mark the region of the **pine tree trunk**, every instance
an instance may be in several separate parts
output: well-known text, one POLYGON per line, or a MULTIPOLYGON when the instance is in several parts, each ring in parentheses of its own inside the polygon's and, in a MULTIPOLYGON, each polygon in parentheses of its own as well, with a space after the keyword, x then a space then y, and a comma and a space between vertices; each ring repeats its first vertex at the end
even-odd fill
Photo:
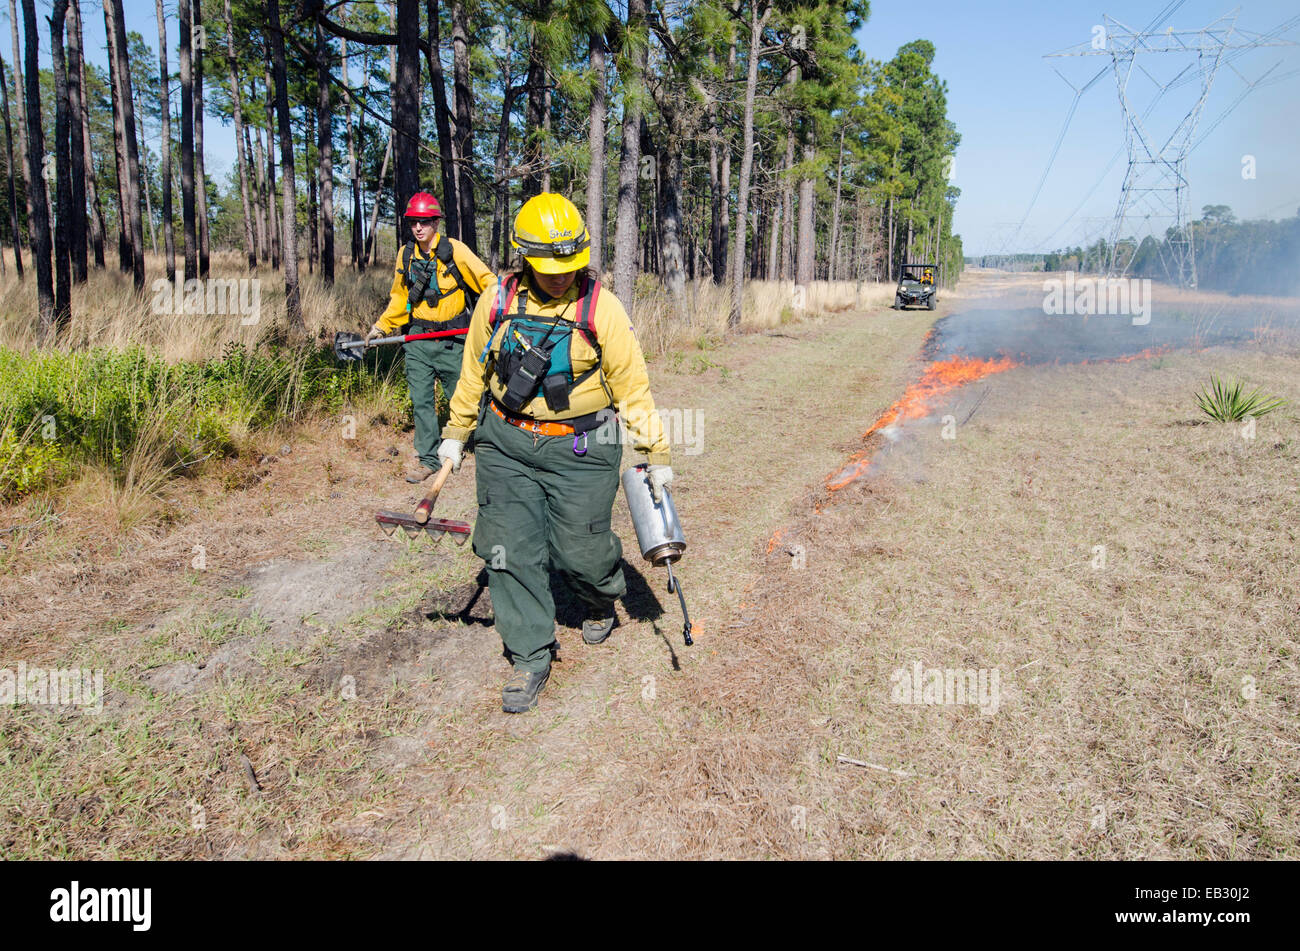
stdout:
MULTIPOLYGON (((552 91, 548 83, 543 95, 542 128, 545 143, 550 143, 552 139, 552 91)), ((549 193, 553 192, 552 181, 552 164, 547 154, 542 168, 540 188, 542 192, 549 193)))
MULTIPOLYGON (((320 233, 319 210, 317 199, 317 194, 319 183, 319 169, 316 174, 306 175, 308 188, 307 207, 307 224, 308 238, 307 261, 309 275, 315 271, 319 257, 320 233)), ((311 131, 316 125, 314 109, 304 108, 304 127, 303 142, 304 154, 303 167, 307 170, 312 170, 311 131)))
MULTIPOLYGON (((938 216, 935 231, 935 241, 931 259, 938 265, 942 266, 944 213, 946 206, 946 202, 942 202, 939 206, 938 216)), ((944 268, 940 266, 938 275, 936 277, 937 280, 942 280, 945 273, 944 268)))
POLYGON ((71 210, 69 221, 70 231, 70 260, 73 284, 84 283, 87 278, 88 265, 85 160, 85 148, 81 119, 83 104, 81 39, 77 27, 76 0, 70 4, 74 22, 65 25, 67 36, 66 82, 68 91, 69 127, 70 190, 71 210))
POLYGON ((364 270, 364 259, 362 253, 362 245, 364 221, 361 186, 352 118, 352 99, 349 82, 347 40, 341 40, 341 61, 342 81, 345 92, 345 125, 349 163, 350 186, 352 195, 352 212, 350 245, 352 264, 360 273, 364 270))
MULTIPOLYGON (((726 214, 723 208, 724 192, 729 186, 729 182, 725 182, 721 170, 721 152, 729 152, 729 146, 720 150, 721 140, 717 116, 718 104, 714 97, 709 96, 707 106, 709 121, 709 167, 710 189, 710 252, 713 284, 720 285, 725 284, 726 250, 724 246, 726 225, 726 214)), ((717 60, 711 50, 709 59, 711 67, 717 60)))
POLYGON ((110 45, 116 48, 115 58, 117 97, 121 112, 127 182, 124 196, 126 200, 127 237, 129 245, 134 287, 137 293, 144 291, 145 277, 143 226, 141 211, 141 182, 139 156, 124 17, 121 0, 105 0, 106 26, 111 22, 110 45))
POLYGON ((15 180, 14 158, 12 140, 11 118, 3 58, 0 56, 0 94, 3 98, 3 116, 5 132, 9 216, 17 276, 21 279, 23 275, 20 232, 15 180))
POLYGON ((396 29, 398 40, 396 48, 396 80, 392 93, 393 121, 395 134, 394 149, 395 184, 394 188, 395 216, 399 221, 411 196, 419 190, 418 163, 419 125, 418 105, 420 42, 419 20, 420 14, 418 0, 397 0, 396 29))
MULTIPOLYGON (((536 0, 532 16, 533 26, 533 37, 530 45, 526 83, 527 89, 524 136, 525 140, 523 159, 527 170, 522 183, 521 201, 526 201, 542 191, 542 169, 543 155, 541 143, 545 121, 545 104, 547 84, 545 73, 546 58, 536 26, 550 19, 551 0, 536 0)), ((629 0, 629 26, 634 18, 633 8, 639 8, 644 19, 644 0, 629 0)))
POLYGON ((642 114, 641 97, 643 93, 647 54, 647 45, 643 38, 646 16, 646 0, 628 0, 626 46, 631 46, 630 54, 626 56, 624 83, 625 90, 621 156, 618 179, 618 194, 614 244, 613 291, 626 307, 630 308, 636 281, 638 228, 638 195, 640 164, 640 133, 642 114))
POLYGON ((474 253, 478 254, 477 235, 477 208, 472 174, 475 167, 473 148, 473 95, 470 62, 468 17, 464 0, 451 0, 453 63, 456 117, 455 132, 455 159, 458 164, 456 177, 457 197, 459 201, 459 222, 461 239, 474 253))
POLYGON ((833 207, 832 221, 828 259, 827 279, 831 282, 835 280, 837 269, 837 256, 839 252, 839 236, 841 216, 841 202, 843 171, 843 146, 845 131, 845 126, 841 124, 837 170, 835 197, 833 207))
POLYGON ((793 185, 793 180, 790 174, 794 163, 794 139, 792 131, 787 130, 786 145, 784 164, 784 174, 781 179, 782 213, 781 269, 780 276, 781 280, 790 280, 793 275, 793 262, 795 203, 793 185))
MULTIPOLYGON (((89 98, 89 88, 86 83, 85 56, 80 54, 77 70, 79 88, 81 92, 79 122, 82 132, 83 157, 84 195, 89 208, 88 229, 95 267, 102 270, 105 266, 104 247, 105 229, 102 210, 96 186, 92 141, 90 131, 88 102, 89 98)), ((85 49, 81 16, 79 10, 79 0, 73 0, 70 8, 73 19, 72 29, 75 34, 79 53, 85 49)))
MULTIPOLYGON (((251 131, 252 141, 250 148, 251 158, 256 174, 256 193, 253 200, 256 206, 259 231, 259 257, 262 264, 270 263, 272 245, 271 234, 274 228, 273 219, 268 213, 269 207, 267 199, 268 189, 266 178, 266 160, 263 152, 262 131, 260 125, 249 130, 246 125, 246 132, 251 131)), ((250 85, 250 102, 256 99, 256 84, 254 80, 250 85)))
POLYGON ((181 89, 181 156, 182 212, 185 246, 184 276, 187 281, 199 277, 199 247, 196 216, 193 69, 192 64, 192 0, 178 0, 179 38, 179 69, 181 89))
MULTIPOLYGON (((797 285, 806 286, 815 280, 816 270, 815 253, 816 249, 815 234, 815 184, 809 176, 800 180, 799 193, 799 213, 796 279, 797 285)), ((802 148, 802 157, 806 167, 815 159, 814 147, 806 142, 802 148)))
POLYGON ((66 56, 64 37, 68 0, 53 0, 50 27, 55 105, 54 148, 56 172, 56 225, 54 229, 55 335, 62 334, 71 322, 70 234, 72 230, 72 214, 70 140, 71 117, 69 107, 66 56))
MULTIPOLYGON (((200 45, 192 48, 193 62, 194 130, 196 209, 199 244, 199 276, 206 279, 210 272, 210 228, 207 199, 204 144, 204 51, 200 45)), ((192 7, 194 33, 199 34, 202 28, 202 0, 194 0, 192 7)))
MULTIPOLYGON (((147 150, 142 158, 142 188, 145 210, 143 219, 148 225, 152 253, 157 254, 158 250, 156 227, 153 217, 149 185, 150 179, 150 170, 147 163, 147 150)), ((139 93, 137 89, 135 106, 137 117, 138 134, 141 141, 145 140, 143 119, 144 109, 139 97, 139 93)))
MULTIPOLYGON (((377 233, 379 205, 383 184, 384 176, 381 174, 380 191, 376 195, 374 220, 375 226, 372 230, 371 254, 370 263, 374 264, 374 256, 377 252, 378 237, 377 233)), ((395 91, 397 87, 397 52, 395 45, 388 48, 389 60, 389 91, 395 91)), ((395 160, 397 146, 396 123, 391 121, 388 149, 390 159, 395 160)), ((388 0, 390 31, 397 32, 397 0, 388 0)), ((403 209, 396 207, 396 172, 394 172, 393 192, 394 196, 394 219, 398 217, 403 209)), ((395 231, 395 238, 400 239, 400 235, 395 231)), ((395 230, 397 226, 395 219, 394 224, 395 230)), ((392 108, 396 109, 395 102, 392 108)))
POLYGON ((491 238, 489 250, 489 266, 494 273, 499 272, 508 262, 509 256, 506 246, 507 232, 506 219, 509 183, 506 177, 510 117, 518 88, 511 84, 512 76, 508 66, 510 52, 508 48, 502 56, 503 70, 502 87, 504 91, 495 157, 493 187, 494 199, 491 238))
POLYGON ((754 142, 754 109, 758 63, 760 56, 762 31, 770 12, 770 7, 766 7, 759 13, 759 0, 753 0, 750 12, 751 29, 743 124, 743 145, 736 218, 734 257, 732 267, 732 296, 728 324, 733 328, 740 324, 743 287, 743 278, 750 182, 753 164, 754 142))
POLYGON ((266 263, 268 255, 266 244, 266 225, 260 187, 261 173, 260 166, 254 154, 251 140, 249 124, 245 121, 243 131, 242 156, 247 172, 248 196, 253 216, 254 230, 254 241, 250 242, 250 249, 255 252, 251 257, 252 263, 250 269, 256 267, 258 262, 266 263))
POLYGON ((119 88, 117 81, 117 49, 112 39, 114 32, 112 25, 113 12, 109 0, 104 0, 104 14, 109 64, 110 97, 113 117, 115 177, 117 189, 118 211, 117 217, 118 231, 119 270, 129 274, 133 269, 132 253, 128 233, 128 217, 127 208, 129 204, 127 165, 119 88))
POLYGON ((773 207, 770 217, 770 231, 768 241, 766 278, 770 280, 778 279, 779 273, 780 230, 782 226, 783 207, 779 199, 774 197, 771 203, 773 207))
MULTIPOLYGON (((662 242, 662 269, 664 285, 680 317, 685 319, 688 315, 683 252, 681 241, 682 222, 681 217, 681 185, 682 167, 680 139, 670 131, 665 136, 665 148, 660 154, 659 226, 657 230, 662 242)), ((671 130, 675 124, 673 115, 670 111, 664 118, 671 130)))
POLYGON ((280 270, 283 237, 282 229, 278 223, 280 217, 276 207, 278 196, 276 181, 276 169, 274 157, 275 144, 274 133, 275 112, 274 87, 269 61, 264 74, 265 92, 265 113, 267 124, 265 150, 266 176, 267 182, 266 211, 271 248, 271 259, 273 268, 280 270))
POLYGON ((271 61, 274 75, 276 116, 278 126, 281 164, 283 215, 283 235, 282 239, 285 286, 286 315, 290 336, 306 337, 306 329, 302 313, 298 273, 293 142, 291 134, 284 45, 280 24, 279 0, 266 0, 269 30, 267 36, 271 49, 271 61))
POLYGON ((384 156, 381 165, 380 175, 376 187, 376 192, 371 214, 369 229, 366 239, 365 256, 369 265, 373 265, 377 242, 376 235, 382 194, 392 156, 394 134, 390 131, 384 156))
POLYGON ((912 201, 909 199, 909 210, 907 222, 907 242, 902 249, 903 263, 908 263, 908 260, 911 255, 911 251, 913 240, 913 223, 911 215, 912 209, 912 201))
MULTIPOLYGON (((726 135, 720 163, 720 177, 721 189, 720 214, 719 259, 724 269, 724 278, 717 283, 722 284, 731 273, 731 254, 733 249, 731 237, 731 194, 730 179, 733 159, 730 135, 726 135)), ((729 28, 730 40, 728 49, 727 84, 729 90, 736 75, 737 55, 737 37, 734 25, 729 28)), ((733 0, 732 12, 738 14, 740 9, 740 0, 733 0)), ((728 105, 734 104, 734 97, 729 96, 727 100, 728 105)))
POLYGON ((9 0, 9 5, 12 45, 12 70, 14 75, 15 99, 17 110, 18 137, 20 161, 20 172, 24 184, 23 191, 25 200, 29 233, 33 209, 30 184, 33 174, 33 170, 29 160, 25 98, 24 61, 19 39, 20 21, 15 0, 9 0))
POLYGON ((592 73, 592 95, 589 113, 589 146, 590 160, 587 184, 585 219, 591 242, 591 268, 599 275, 603 267, 606 120, 606 49, 603 36, 594 30, 589 37, 589 62, 592 73))
MULTIPOLYGON (((160 86, 159 93, 161 120, 161 145, 160 172, 162 192, 161 205, 166 265, 166 274, 175 275, 176 264, 171 165, 170 86, 167 53, 167 38, 166 23, 162 0, 154 0, 159 39, 159 54, 160 86)), ((236 129, 239 129, 238 106, 236 101, 236 129)))
POLYGON ((330 90, 331 70, 331 47, 323 29, 317 24, 318 74, 318 149, 322 229, 321 239, 322 243, 321 276, 325 287, 331 287, 335 279, 335 251, 333 185, 334 160, 333 155, 333 116, 330 90))
POLYGON ((445 223, 446 234, 451 237, 461 238, 461 227, 459 223, 458 168, 446 96, 445 83, 441 62, 440 17, 438 0, 426 0, 428 28, 428 43, 425 50, 433 98, 443 192, 441 204, 445 223))
POLYGON ((893 280, 895 276, 894 257, 895 231, 894 204, 894 197, 892 194, 889 199, 888 212, 887 241, 887 280, 893 280))
MULTIPOLYGON (((250 203, 248 170, 245 152, 246 135, 242 111, 242 97, 238 78, 233 34, 234 28, 230 0, 225 0, 223 9, 226 28, 226 48, 228 72, 231 93, 240 194, 244 226, 248 270, 256 269, 258 243, 254 229, 254 220, 250 203)), ((170 217, 170 189, 168 184, 164 215, 167 219, 167 236, 169 267, 174 274, 174 265, 170 217)), ((161 0, 157 0, 159 8, 161 24, 161 0)))
MULTIPOLYGON (((38 320, 38 339, 52 343, 56 330, 56 307, 51 268, 51 238, 45 177, 38 173, 30 175, 28 184, 32 198, 32 214, 29 220, 34 266, 37 278, 38 320)), ((39 74, 39 45, 34 0, 22 0, 25 44, 25 112, 27 127, 28 160, 31 171, 43 167, 44 155, 44 140, 42 131, 39 74)))

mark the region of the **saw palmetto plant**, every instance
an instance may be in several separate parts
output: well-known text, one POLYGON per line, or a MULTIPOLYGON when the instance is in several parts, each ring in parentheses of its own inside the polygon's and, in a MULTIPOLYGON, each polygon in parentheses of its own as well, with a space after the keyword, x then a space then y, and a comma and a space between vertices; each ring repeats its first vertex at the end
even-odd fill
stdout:
POLYGON ((1282 398, 1262 395, 1258 388, 1246 395, 1244 385, 1239 381, 1234 381, 1230 384, 1225 383, 1217 374, 1213 374, 1209 385, 1195 395, 1198 405, 1212 419, 1224 422, 1240 421, 1248 417, 1259 418, 1286 405, 1288 401, 1282 398))

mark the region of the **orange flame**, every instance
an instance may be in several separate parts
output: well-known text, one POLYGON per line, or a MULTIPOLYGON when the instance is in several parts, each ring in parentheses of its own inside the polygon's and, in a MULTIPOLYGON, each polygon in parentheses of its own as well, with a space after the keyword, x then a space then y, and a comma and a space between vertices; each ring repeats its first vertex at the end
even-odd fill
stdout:
MULTIPOLYGON (((864 434, 865 438, 888 426, 928 415, 935 400, 957 388, 990 375, 1014 368, 1020 364, 1008 357, 989 359, 956 356, 929 364, 920 380, 908 387, 903 396, 881 415, 864 434)), ((871 462, 869 449, 852 454, 846 466, 827 479, 827 489, 835 491, 851 483, 866 472, 871 462)))
MULTIPOLYGON (((1111 358, 1100 359, 1090 362, 1095 363, 1129 363, 1141 360, 1154 358, 1171 352, 1173 348, 1169 344, 1145 349, 1137 353, 1111 358)), ((1085 359, 1079 362, 1083 364, 1090 364, 1089 360, 1085 359)))
POLYGON ((908 387, 903 396, 880 417, 866 432, 866 436, 894 423, 923 417, 929 414, 933 400, 961 386, 992 374, 1011 369, 1019 364, 1007 357, 994 360, 958 356, 933 363, 926 369, 920 380, 908 387))

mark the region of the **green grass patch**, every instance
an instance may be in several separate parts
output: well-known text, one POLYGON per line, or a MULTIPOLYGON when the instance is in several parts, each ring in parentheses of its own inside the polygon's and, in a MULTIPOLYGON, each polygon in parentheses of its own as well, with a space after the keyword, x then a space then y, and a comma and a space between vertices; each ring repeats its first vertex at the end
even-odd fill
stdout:
POLYGON ((142 456, 167 473, 191 468, 208 458, 239 454, 251 436, 286 420, 298 420, 309 414, 336 414, 358 401, 398 419, 410 411, 403 375, 392 372, 397 353, 387 353, 362 362, 339 365, 329 350, 274 348, 256 351, 231 343, 219 358, 198 362, 169 363, 142 350, 42 351, 30 354, 0 348, 0 502, 10 502, 69 479, 84 465, 103 465, 122 478, 142 456))

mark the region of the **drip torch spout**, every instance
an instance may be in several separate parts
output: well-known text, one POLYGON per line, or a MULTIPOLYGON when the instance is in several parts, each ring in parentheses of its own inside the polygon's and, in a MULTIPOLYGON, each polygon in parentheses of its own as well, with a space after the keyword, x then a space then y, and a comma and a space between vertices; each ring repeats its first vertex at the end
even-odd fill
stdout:
POLYGON ((671 562, 667 562, 666 566, 668 574, 668 584, 667 589, 669 593, 677 593, 684 620, 683 635, 685 645, 690 646, 694 643, 691 634, 692 627, 680 583, 674 576, 672 571, 671 562))

